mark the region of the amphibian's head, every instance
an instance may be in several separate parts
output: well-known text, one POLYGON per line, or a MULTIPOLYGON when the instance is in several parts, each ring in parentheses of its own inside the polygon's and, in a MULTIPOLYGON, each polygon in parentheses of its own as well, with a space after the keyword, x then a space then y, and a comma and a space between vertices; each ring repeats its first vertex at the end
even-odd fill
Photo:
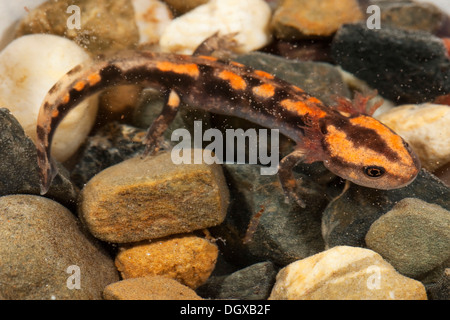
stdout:
POLYGON ((403 187, 414 180, 420 169, 420 163, 417 156, 404 140, 387 127, 375 119, 364 114, 352 117, 345 117, 337 119, 332 119, 325 124, 322 129, 324 135, 323 144, 327 156, 323 163, 329 170, 343 178, 363 186, 379 189, 393 189, 403 187))

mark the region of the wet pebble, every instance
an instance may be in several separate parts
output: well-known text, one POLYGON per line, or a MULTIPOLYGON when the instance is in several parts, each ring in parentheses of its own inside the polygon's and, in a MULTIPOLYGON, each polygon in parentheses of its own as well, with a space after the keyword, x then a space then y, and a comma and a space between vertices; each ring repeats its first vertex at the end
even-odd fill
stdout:
MULTIPOLYGON (((40 195, 40 190, 37 160, 37 153, 35 145, 25 133, 23 129, 17 120, 8 109, 0 108, 0 148, 1 152, 0 171, 0 195, 21 194, 31 194, 40 195)), ((69 174, 65 168, 57 161, 58 172, 46 196, 56 200, 69 207, 74 207, 78 194, 78 190, 69 178, 69 174)))
POLYGON ((160 44, 162 50, 166 52, 172 52, 188 54, 192 54, 197 47, 207 38, 218 32, 222 35, 234 34, 233 39, 237 42, 236 51, 241 53, 259 49, 265 45, 270 41, 269 24, 271 16, 271 11, 269 6, 262 0, 249 0, 245 1, 235 0, 212 0, 204 4, 173 20, 167 27, 161 37, 160 44))
MULTIPOLYGON (((32 140, 36 141, 36 129, 38 114, 42 103, 48 92, 60 78, 78 64, 89 61, 89 55, 72 41, 58 36, 43 34, 34 34, 21 37, 12 42, 0 52, 0 106, 8 108, 20 122, 26 133, 32 140)), ((81 145, 93 126, 97 112, 97 97, 93 96, 80 103, 60 124, 53 140, 52 154, 56 160, 63 162, 72 156, 81 145)))
POLYGON ((79 215, 92 234, 99 239, 116 243, 125 243, 158 238, 179 233, 183 233, 210 227, 221 223, 225 217, 229 199, 228 189, 223 177, 222 168, 218 165, 194 164, 176 164, 172 161, 170 152, 166 152, 153 157, 144 158, 136 157, 122 162, 104 170, 91 179, 81 191, 79 203, 79 215))
POLYGON ((105 300, 203 300, 193 290, 172 279, 160 276, 149 276, 147 277, 127 279, 113 283, 107 286, 103 292, 103 296, 105 300))
POLYGON ((413 1, 393 1, 371 0, 369 4, 378 6, 381 12, 380 21, 380 27, 388 25, 409 30, 420 30, 429 32, 438 35, 447 34, 450 30, 446 26, 447 15, 440 8, 429 2, 421 3, 413 1))
POLYGON ((131 0, 100 0, 96 1, 82 0, 77 1, 76 6, 80 9, 77 14, 76 8, 70 7, 74 3, 69 0, 62 0, 60 1, 47 1, 38 7, 30 11, 20 22, 15 35, 17 37, 29 34, 43 33, 57 35, 66 37, 72 40, 81 47, 94 54, 110 50, 118 50, 136 47, 139 41, 139 31, 136 24, 134 9, 131 0), (67 12, 69 7, 74 9, 67 12))
POLYGON ((380 29, 368 29, 365 23, 344 25, 337 33, 333 40, 332 49, 332 55, 335 60, 343 69, 355 74, 371 86, 377 89, 382 96, 397 103, 421 103, 434 100, 436 96, 450 93, 450 83, 447 78, 450 70, 450 60, 446 53, 445 47, 441 39, 423 31, 411 31, 385 26, 380 29))
POLYGON ((322 221, 322 234, 327 248, 342 245, 356 246, 365 247, 365 237, 371 225, 379 218, 393 208, 396 203, 405 198, 415 198, 438 205, 450 211, 450 188, 429 172, 422 170, 414 181, 409 185, 401 189, 389 190, 381 190, 366 188, 353 184, 342 194, 331 202, 323 212, 322 221))
POLYGON ((375 221, 371 226, 365 238, 366 243, 368 248, 374 250, 395 267, 398 272, 409 277, 417 278, 438 267, 450 260, 450 212, 437 205, 428 203, 419 199, 407 198, 400 201, 388 212, 375 221))
POLYGON ((275 278, 277 273, 276 268, 273 263, 267 261, 254 264, 230 274, 221 276, 213 276, 203 285, 196 290, 197 293, 204 298, 211 299, 228 299, 251 300, 266 300, 269 296, 272 288, 275 282, 275 278))
POLYGON ((371 250, 360 248, 344 246, 339 246, 302 260, 293 263, 280 270, 277 276, 276 282, 269 299, 274 300, 396 300, 427 300, 425 288, 420 282, 401 275, 377 253, 371 250))
POLYGON ((274 13, 272 20, 272 26, 274 33, 277 37, 290 40, 314 37, 328 37, 333 35, 343 24, 356 22, 362 20, 363 16, 362 12, 356 0, 287 0, 281 2, 274 13))
POLYGON ((30 195, 11 195, 0 197, 0 254, 0 294, 6 299, 35 299, 39 300, 80 299, 101 299, 101 293, 105 286, 119 280, 118 273, 114 266, 113 260, 101 246, 99 242, 90 235, 86 231, 72 213, 64 207, 53 201, 42 197, 30 195))
POLYGON ((420 105, 405 105, 396 107, 376 117, 382 122, 401 136, 408 142, 419 157, 422 167, 432 172, 450 161, 450 128, 448 125, 450 122, 450 108, 445 105, 439 105, 427 103, 420 105))
POLYGON ((205 239, 191 235, 175 236, 159 239, 148 242, 125 245, 120 246, 119 252, 115 259, 115 263, 117 268, 120 272, 123 279, 134 278, 157 275, 167 277, 176 280, 182 284, 194 289, 203 284, 209 277, 215 266, 218 255, 218 250, 216 245, 205 239))
POLYGON ((241 266, 245 266, 262 261, 271 261, 276 264, 285 265, 296 260, 301 259, 319 252, 325 248, 320 231, 320 220, 322 211, 328 202, 328 200, 323 188, 304 175, 297 175, 305 179, 304 184, 310 191, 300 196, 306 203, 307 208, 303 209, 293 202, 286 203, 277 175, 261 175, 259 165, 240 165, 226 164, 225 168, 232 199, 225 221, 217 227, 211 229, 212 235, 219 239, 218 244, 228 261, 241 266), (253 231, 248 233, 249 225, 253 224, 253 231), (255 219, 259 212, 260 217, 255 219))

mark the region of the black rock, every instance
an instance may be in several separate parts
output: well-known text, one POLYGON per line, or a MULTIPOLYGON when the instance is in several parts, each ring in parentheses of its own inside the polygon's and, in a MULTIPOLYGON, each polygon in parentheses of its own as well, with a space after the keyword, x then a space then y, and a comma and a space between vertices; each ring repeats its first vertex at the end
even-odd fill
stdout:
POLYGON ((323 188, 305 175, 297 174, 297 178, 301 176, 305 179, 304 186, 309 189, 310 193, 299 195, 306 203, 306 209, 300 208, 297 204, 292 202, 286 203, 277 175, 260 175, 260 165, 240 165, 226 164, 224 168, 226 178, 230 187, 231 201, 225 221, 218 227, 211 228, 211 234, 223 241, 217 241, 226 260, 235 265, 240 266, 247 266, 257 262, 270 261, 277 265, 283 266, 295 261, 317 253, 325 249, 321 233, 321 213, 329 201, 323 188), (246 236, 250 221, 258 212, 262 213, 251 237, 246 236))
POLYGON ((277 271, 274 265, 270 262, 261 262, 256 264, 252 265, 228 275, 211 277, 207 282, 196 290, 197 294, 207 299, 228 299, 251 300, 266 300, 269 296, 272 288, 275 282, 277 271))
POLYGON ((443 43, 440 39, 427 32, 421 31, 410 31, 384 26, 380 29, 368 29, 365 23, 361 24, 344 25, 337 33, 332 44, 332 56, 339 65, 378 90, 381 95, 397 103, 420 103, 433 100, 438 96, 450 93, 450 61, 443 43))
POLYGON ((145 146, 141 143, 146 131, 129 125, 113 122, 104 126, 94 135, 89 137, 84 145, 78 161, 71 173, 71 178, 80 189, 96 174, 106 168, 143 153, 145 146))
POLYGON ((438 179, 430 173, 422 169, 417 178, 409 185, 403 188, 394 190, 380 190, 363 187, 353 184, 340 196, 332 201, 324 211, 322 219, 322 232, 327 248, 343 245, 361 247, 365 247, 365 236, 373 222, 390 210, 396 203, 405 198, 417 198, 429 203, 434 203, 450 211, 450 189, 438 179))
MULTIPOLYGON (((36 147, 30 138, 25 134, 23 129, 19 123, 8 109, 0 108, 0 156, 0 196, 15 194, 29 194, 40 195, 40 190, 36 147)), ((67 170, 57 162, 58 169, 58 173, 52 183, 48 192, 45 196, 59 202, 67 207, 71 208, 75 205, 78 192, 77 188, 71 183, 67 170)))

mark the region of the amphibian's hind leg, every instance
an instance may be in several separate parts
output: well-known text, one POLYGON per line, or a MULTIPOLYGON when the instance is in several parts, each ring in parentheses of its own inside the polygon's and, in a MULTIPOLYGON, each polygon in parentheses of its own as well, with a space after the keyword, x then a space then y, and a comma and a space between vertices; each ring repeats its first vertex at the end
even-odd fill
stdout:
POLYGON ((166 102, 160 114, 154 121, 148 130, 146 136, 143 141, 146 146, 145 150, 143 155, 145 156, 154 154, 159 151, 160 148, 163 141, 163 135, 166 130, 176 116, 180 103, 180 98, 178 94, 172 89, 167 96, 166 102))
POLYGON ((302 199, 301 200, 299 196, 299 192, 303 190, 294 177, 292 169, 294 168, 296 164, 304 160, 305 159, 305 155, 304 151, 297 149, 283 158, 280 162, 278 172, 278 174, 282 188, 286 196, 286 201, 288 202, 290 198, 295 201, 300 207, 305 208, 306 206, 302 199))

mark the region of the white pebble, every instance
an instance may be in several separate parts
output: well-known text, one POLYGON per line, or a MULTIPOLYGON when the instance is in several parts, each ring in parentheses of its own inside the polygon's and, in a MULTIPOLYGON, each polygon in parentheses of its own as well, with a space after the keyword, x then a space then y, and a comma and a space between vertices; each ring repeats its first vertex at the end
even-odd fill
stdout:
MULTIPOLYGON (((90 59, 89 55, 71 40, 59 36, 40 34, 34 34, 21 37, 10 43, 5 49, 0 52, 0 107, 9 109, 23 127, 26 134, 35 142, 37 118, 40 107, 47 93, 56 82, 67 72, 78 64, 90 59)), ((86 138, 94 123, 97 110, 97 102, 98 98, 95 96, 84 101, 67 116, 59 126, 55 134, 52 147, 52 154, 56 160, 63 162, 73 155, 86 138)))
POLYGON ((161 36, 166 27, 172 20, 172 14, 166 3, 156 0, 132 0, 133 5, 140 38, 138 43, 153 44, 158 43, 161 36))
POLYGON ((169 52, 174 52, 184 54, 192 54, 195 49, 207 38, 217 32, 221 35, 237 33, 234 39, 239 45, 236 51, 242 53, 258 49, 269 43, 270 39, 269 24, 271 16, 271 10, 268 4, 262 0, 212 0, 204 5, 199 6, 191 11, 173 20, 165 30, 160 40, 160 44, 162 51, 169 52))

